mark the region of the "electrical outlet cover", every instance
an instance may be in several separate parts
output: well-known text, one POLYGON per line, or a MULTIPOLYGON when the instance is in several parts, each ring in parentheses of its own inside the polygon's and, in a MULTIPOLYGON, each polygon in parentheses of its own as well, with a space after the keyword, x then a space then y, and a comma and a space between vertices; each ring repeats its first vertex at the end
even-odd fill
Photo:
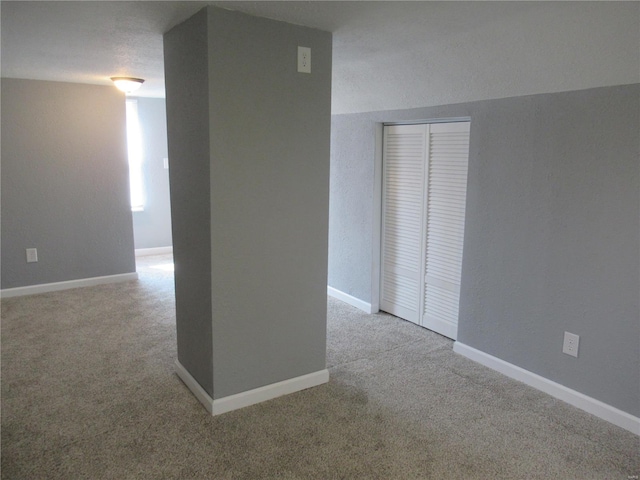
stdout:
POLYGON ((579 339, 578 335, 567 332, 565 332, 564 335, 563 349, 563 353, 578 358, 579 339))
POLYGON ((311 73, 311 48, 298 46, 298 72, 303 73, 311 73))

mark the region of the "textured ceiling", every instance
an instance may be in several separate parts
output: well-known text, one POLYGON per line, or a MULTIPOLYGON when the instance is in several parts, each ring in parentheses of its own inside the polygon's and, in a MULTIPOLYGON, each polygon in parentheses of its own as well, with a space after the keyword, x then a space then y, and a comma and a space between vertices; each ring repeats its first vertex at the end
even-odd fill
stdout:
POLYGON ((140 96, 164 96, 162 34, 209 3, 253 14, 334 32, 333 95, 333 113, 414 107, 550 91, 557 91, 636 82, 640 74, 640 2, 484 2, 312 1, 258 2, 90 1, 74 2, 2 1, 0 5, 1 18, 1 74, 5 77, 110 85, 109 77, 119 75, 141 77, 147 81, 139 91, 140 96))
POLYGON ((195 2, 3 2, 0 6, 2 21, 2 51, 1 64, 3 77, 110 85, 109 77, 118 75, 140 77, 147 81, 139 93, 150 96, 164 96, 163 52, 162 37, 163 32, 194 14, 202 5, 195 2))

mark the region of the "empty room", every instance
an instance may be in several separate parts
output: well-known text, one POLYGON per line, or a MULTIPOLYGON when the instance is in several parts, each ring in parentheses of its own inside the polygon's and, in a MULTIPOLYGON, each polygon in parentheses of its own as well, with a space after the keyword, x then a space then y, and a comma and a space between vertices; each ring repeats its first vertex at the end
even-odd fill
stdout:
POLYGON ((288 478, 437 479, 448 478, 629 479, 640 473, 640 2, 164 1, 2 1, 1 20, 1 438, 1 478, 288 478))

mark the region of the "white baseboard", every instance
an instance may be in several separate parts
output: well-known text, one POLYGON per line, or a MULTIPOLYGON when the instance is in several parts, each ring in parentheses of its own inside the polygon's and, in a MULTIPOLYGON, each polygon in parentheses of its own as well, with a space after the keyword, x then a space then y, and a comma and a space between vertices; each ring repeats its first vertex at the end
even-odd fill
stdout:
POLYGON ((209 395, 176 359, 176 373, 197 398, 212 415, 218 415, 276 398, 285 395, 327 383, 329 379, 329 373, 327 369, 268 385, 222 398, 213 400, 209 395))
POLYGON ((328 295, 342 301, 359 309, 369 314, 374 313, 372 309, 372 305, 357 298, 343 292, 332 287, 328 286, 327 291, 328 295))
POLYGON ((217 415, 248 406, 300 391, 329 382, 329 373, 326 369, 265 386, 230 396, 213 400, 213 415, 217 415))
POLYGON ((135 255, 136 257, 156 255, 165 254, 173 254, 173 246, 164 246, 166 247, 143 248, 135 249, 135 255))
POLYGON ((522 382, 611 423, 640 436, 640 419, 628 413, 545 378, 469 346, 456 341, 453 348, 455 352, 514 379, 522 382))
POLYGON ((178 360, 175 360, 176 372, 178 376, 193 394, 202 404, 209 413, 213 414, 213 400, 210 396, 191 375, 181 364, 178 360))
POLYGON ((0 290, 0 298, 6 298, 43 293, 105 284, 137 280, 139 275, 135 272, 130 273, 88 278, 59 282, 26 286, 0 290))

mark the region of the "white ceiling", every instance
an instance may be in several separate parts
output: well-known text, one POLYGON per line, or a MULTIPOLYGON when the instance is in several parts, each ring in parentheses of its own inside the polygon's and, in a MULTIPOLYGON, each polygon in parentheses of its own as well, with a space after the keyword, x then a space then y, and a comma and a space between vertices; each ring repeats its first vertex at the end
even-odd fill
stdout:
POLYGON ((334 32, 333 95, 333 113, 414 107, 498 97, 638 82, 640 74, 640 2, 513 2, 283 1, 176 2, 172 1, 76 1, 72 2, 2 1, 0 5, 1 22, 1 74, 5 77, 111 85, 109 77, 119 75, 140 77, 146 80, 139 92, 141 96, 164 97, 162 34, 209 4, 334 32))

